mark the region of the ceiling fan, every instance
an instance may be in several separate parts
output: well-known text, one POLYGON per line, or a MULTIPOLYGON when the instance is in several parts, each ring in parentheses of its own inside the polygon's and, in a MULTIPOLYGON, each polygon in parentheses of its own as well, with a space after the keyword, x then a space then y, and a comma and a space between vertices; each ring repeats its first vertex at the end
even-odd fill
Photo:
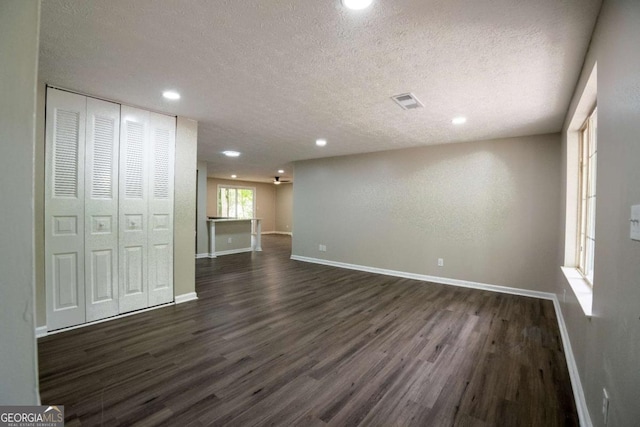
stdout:
POLYGON ((282 183, 288 183, 292 182, 289 180, 283 179, 282 180, 280 176, 275 176, 274 179, 273 183, 276 185, 278 185, 282 183))

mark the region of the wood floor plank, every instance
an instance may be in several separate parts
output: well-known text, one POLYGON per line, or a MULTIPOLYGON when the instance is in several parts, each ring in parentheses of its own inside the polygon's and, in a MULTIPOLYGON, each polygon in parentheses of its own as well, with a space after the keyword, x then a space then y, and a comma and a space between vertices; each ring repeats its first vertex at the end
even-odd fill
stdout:
POLYGON ((47 404, 64 404, 67 425, 170 425, 193 426, 219 425, 382 426, 575 426, 578 420, 553 304, 549 301, 390 277, 299 262, 291 260, 289 236, 264 236, 262 252, 196 260, 197 300, 42 338, 38 342, 41 398, 47 404))

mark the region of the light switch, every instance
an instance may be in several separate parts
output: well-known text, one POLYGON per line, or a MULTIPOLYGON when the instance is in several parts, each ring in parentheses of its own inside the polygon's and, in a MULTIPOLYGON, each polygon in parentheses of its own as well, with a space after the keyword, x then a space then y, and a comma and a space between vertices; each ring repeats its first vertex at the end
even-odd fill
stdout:
POLYGON ((635 205, 631 207, 630 233, 630 239, 640 241, 640 205, 635 205))

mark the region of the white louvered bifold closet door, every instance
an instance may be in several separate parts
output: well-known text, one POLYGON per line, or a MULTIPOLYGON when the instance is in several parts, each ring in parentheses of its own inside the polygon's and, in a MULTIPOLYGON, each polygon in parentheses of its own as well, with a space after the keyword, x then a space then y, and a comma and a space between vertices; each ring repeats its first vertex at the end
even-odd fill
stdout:
POLYGON ((173 282, 173 212, 175 137, 175 118, 122 105, 121 110, 119 219, 120 301, 120 314, 172 301, 174 297, 173 282))
POLYGON ((54 330, 97 320, 174 301, 173 264, 173 219, 176 118, 54 89, 48 87, 46 113, 45 223, 45 272, 47 307, 47 329, 54 330))
POLYGON ((45 200, 45 268, 47 319, 47 328, 51 330, 85 323, 84 226, 84 170, 85 146, 86 97, 50 88, 47 92, 46 131, 45 200))
POLYGON ((170 302, 174 300, 173 275, 173 210, 174 188, 174 167, 176 118, 154 113, 149 113, 150 160, 148 217, 150 224, 148 232, 149 240, 149 306, 170 302))
POLYGON ((148 223, 149 151, 148 142, 149 112, 122 105, 121 111, 120 164, 119 189, 119 260, 120 264, 119 305, 119 312, 123 313, 148 307, 148 223))
POLYGON ((120 127, 120 105, 87 97, 87 107, 85 181, 85 269, 86 291, 86 322, 94 321, 119 314, 118 281, 118 169, 120 127))

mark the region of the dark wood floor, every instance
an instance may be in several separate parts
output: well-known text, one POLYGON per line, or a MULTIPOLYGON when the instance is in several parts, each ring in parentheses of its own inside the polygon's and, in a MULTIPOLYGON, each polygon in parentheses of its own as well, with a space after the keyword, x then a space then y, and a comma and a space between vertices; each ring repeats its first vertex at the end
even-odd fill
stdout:
POLYGON ((196 262, 198 300, 39 339, 40 386, 43 403, 65 405, 67 425, 186 425, 417 426, 572 426, 578 424, 571 388, 552 302, 357 272, 289 260, 291 238, 284 236, 264 236, 264 253, 234 255, 196 262))

